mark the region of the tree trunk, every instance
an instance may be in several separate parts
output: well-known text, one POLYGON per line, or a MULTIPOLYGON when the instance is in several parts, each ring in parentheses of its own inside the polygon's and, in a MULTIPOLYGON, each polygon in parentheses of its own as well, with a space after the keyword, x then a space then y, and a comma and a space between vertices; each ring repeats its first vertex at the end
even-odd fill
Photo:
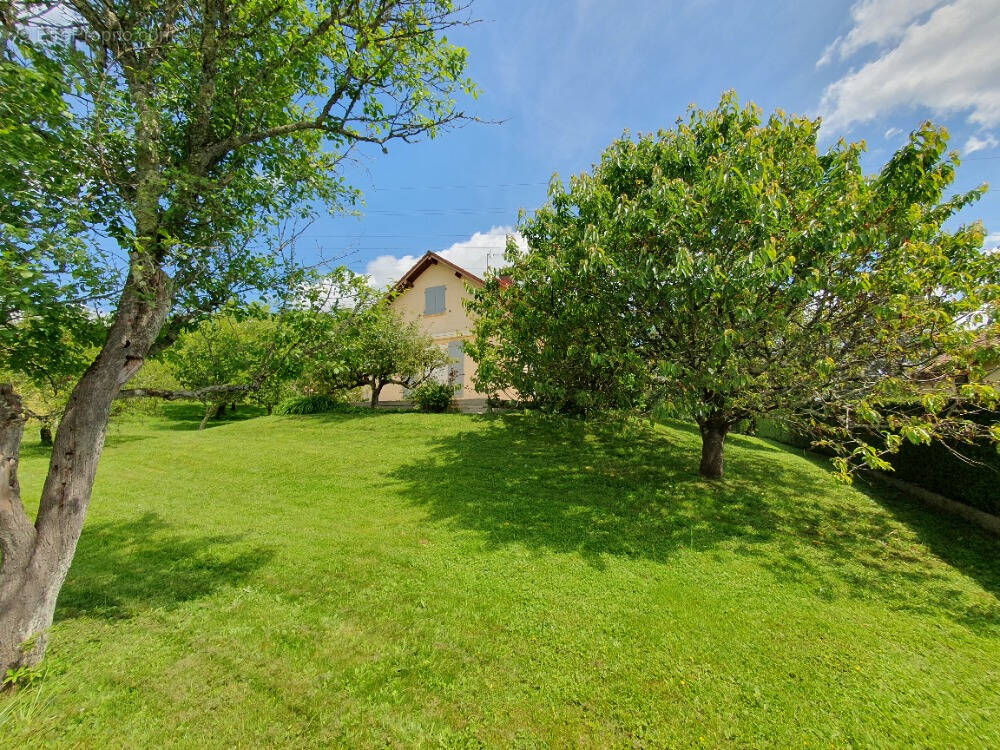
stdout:
POLYGON ((710 479, 722 479, 724 472, 724 443, 730 425, 726 420, 717 415, 713 415, 699 424, 702 440, 702 451, 699 472, 701 476, 710 479))
POLYGON ((51 425, 47 424, 43 424, 40 428, 40 442, 42 446, 50 447, 53 443, 53 437, 51 425))
POLYGON ((6 676, 7 670, 17 668, 30 655, 23 652, 22 647, 33 631, 36 619, 31 611, 25 611, 23 598, 17 595, 23 582, 30 577, 30 566, 36 531, 25 511, 21 500, 18 473, 19 452, 25 421, 21 401, 10 384, 0 384, 0 552, 3 556, 0 571, 0 681, 6 676))
POLYGON ((74 554, 89 504, 97 466, 104 444, 111 405, 120 388, 139 370, 170 309, 169 277, 155 267, 144 272, 134 266, 122 294, 117 313, 101 351, 73 389, 63 417, 56 431, 53 450, 34 525, 22 506, 17 476, 17 465, 24 422, 20 401, 9 386, 0 387, 0 549, 3 555, 0 571, 0 675, 23 666, 32 666, 42 658, 57 599, 74 554))
POLYGON ((203 430, 205 429, 208 421, 214 417, 219 416, 219 413, 225 409, 225 404, 210 403, 206 405, 206 409, 203 418, 200 423, 198 429, 203 430))
POLYGON ((372 409, 378 408, 380 393, 385 383, 378 383, 374 380, 371 389, 370 405, 372 409))
POLYGON ((273 404, 268 403, 265 407, 267 416, 271 416, 273 411, 273 404))

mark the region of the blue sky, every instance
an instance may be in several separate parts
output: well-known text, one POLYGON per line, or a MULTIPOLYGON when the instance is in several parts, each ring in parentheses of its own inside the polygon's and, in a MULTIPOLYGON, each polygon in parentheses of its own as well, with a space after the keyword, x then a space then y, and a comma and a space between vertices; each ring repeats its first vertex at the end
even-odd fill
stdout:
MULTIPOLYGON (((961 216, 966 221, 982 218, 989 232, 1000 233, 1000 0, 811 0, 765 0, 739 3, 723 0, 601 2, 597 0, 546 2, 475 0, 471 12, 483 21, 450 37, 469 49, 469 71, 483 95, 467 107, 482 118, 504 120, 501 125, 469 125, 426 143, 392 146, 388 155, 364 152, 347 175, 366 195, 362 217, 323 217, 307 230, 299 248, 328 256, 343 256, 354 270, 371 272, 379 283, 395 277, 425 250, 436 250, 476 272, 498 261, 505 231, 516 225, 519 208, 531 210, 544 203, 548 181, 555 172, 564 177, 589 168, 604 148, 626 129, 636 132, 671 126, 691 102, 709 108, 730 87, 762 107, 825 117, 823 139, 866 140, 869 149, 868 168, 877 169, 923 119, 930 118, 951 130, 951 146, 968 158, 959 171, 957 189, 991 181, 997 187, 961 216)), ((987 243, 1000 244, 997 233, 987 243)))

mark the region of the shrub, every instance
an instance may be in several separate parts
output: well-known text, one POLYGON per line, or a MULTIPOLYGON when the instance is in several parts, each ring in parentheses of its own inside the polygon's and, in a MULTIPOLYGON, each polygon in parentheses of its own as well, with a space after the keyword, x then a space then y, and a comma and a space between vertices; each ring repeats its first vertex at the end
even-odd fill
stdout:
POLYGON ((812 445, 809 437, 792 431, 778 422, 766 418, 757 420, 755 428, 756 436, 773 440, 799 449, 816 450, 812 445))
POLYGON ((428 412, 443 412, 450 407, 457 389, 451 384, 428 381, 413 390, 411 397, 420 410, 428 412))
POLYGON ((308 395, 285 400, 276 409, 276 413, 280 415, 304 415, 325 413, 342 410, 345 406, 343 401, 333 396, 327 395, 308 395))

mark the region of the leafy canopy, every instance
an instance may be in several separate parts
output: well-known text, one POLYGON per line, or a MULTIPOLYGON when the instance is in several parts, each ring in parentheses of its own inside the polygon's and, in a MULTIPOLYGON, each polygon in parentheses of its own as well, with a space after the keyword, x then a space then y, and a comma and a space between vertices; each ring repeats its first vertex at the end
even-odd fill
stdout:
POLYGON ((449 362, 447 355, 414 321, 405 321, 391 307, 389 299, 385 298, 359 314, 352 316, 348 324, 333 332, 325 346, 318 349, 316 357, 307 368, 307 377, 317 389, 329 392, 367 386, 377 395, 385 385, 392 383, 412 388, 426 380, 449 362))
POLYGON ((85 189, 83 168, 76 158, 79 144, 68 104, 63 97, 66 81, 59 66, 29 46, 12 42, 0 54, 0 193, 0 330, 0 359, 6 368, 27 380, 29 386, 51 391, 67 377, 78 376, 88 361, 88 349, 99 343, 105 327, 92 310, 110 290, 113 277, 102 254, 91 252, 79 235, 96 213, 93 204, 82 199, 85 189))
POLYGON ((768 117, 726 93, 716 110, 694 110, 672 130, 614 141, 590 173, 572 177, 568 189, 554 181, 548 203, 520 224, 532 250, 524 256, 509 250, 507 279, 494 279, 477 295, 479 376, 485 388, 511 387, 552 408, 586 411, 599 406, 628 406, 655 401, 724 432, 739 420, 769 417, 814 435, 841 453, 838 465, 845 474, 856 464, 885 467, 882 452, 898 448, 899 441, 983 435, 985 429, 967 416, 996 402, 996 391, 981 380, 995 343, 1000 257, 982 252, 984 230, 979 223, 950 229, 945 225, 958 210, 980 197, 987 187, 949 196, 958 158, 945 155, 946 131, 923 124, 875 176, 861 169, 862 144, 839 142, 823 152, 816 145, 820 121, 777 112, 768 117))
MULTIPOLYGON (((341 267, 318 280, 291 290, 275 310, 260 302, 244 305, 233 303, 180 336, 164 355, 179 383, 207 404, 218 404, 248 399, 269 409, 281 401, 306 370, 334 355, 337 346, 357 324, 357 319, 369 314, 381 299, 364 277, 341 267)), ((145 395, 140 387, 133 395, 145 395)))
POLYGON ((40 372, 76 363, 58 343, 67 329, 86 329, 96 311, 113 318, 113 302, 129 277, 138 286, 163 287, 171 311, 155 349, 165 348, 184 329, 234 298, 294 285, 298 271, 283 223, 313 216, 319 210, 350 210, 361 198, 344 180, 339 166, 358 147, 431 137, 465 117, 455 97, 477 91, 464 72, 467 51, 448 42, 443 32, 464 22, 450 0, 271 0, 187 2, 42 2, 27 4, 0 3, 4 40, 0 47, 0 191, 0 350, 18 371, 40 372), (63 26, 42 35, 29 25, 45 8, 62 5, 63 26))

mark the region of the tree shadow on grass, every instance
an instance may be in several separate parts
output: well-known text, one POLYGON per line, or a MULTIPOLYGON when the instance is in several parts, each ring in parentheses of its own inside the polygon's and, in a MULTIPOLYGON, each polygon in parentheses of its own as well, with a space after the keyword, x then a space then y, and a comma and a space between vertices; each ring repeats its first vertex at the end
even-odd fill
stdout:
POLYGON ((88 524, 83 531, 72 566, 59 599, 55 617, 56 621, 82 617, 98 617, 106 619, 128 619, 143 610, 174 607, 185 602, 204 597, 223 587, 240 584, 273 556, 273 551, 263 545, 247 549, 238 535, 194 535, 177 533, 157 514, 149 513, 133 520, 88 524))
POLYGON ((681 547, 751 557, 778 579, 802 585, 823 597, 879 598, 900 609, 944 613, 973 627, 1000 628, 1000 562, 995 541, 967 528, 957 549, 948 546, 948 521, 915 511, 907 512, 869 492, 869 500, 839 487, 825 466, 812 466, 778 448, 762 451, 754 441, 739 437, 727 449, 727 480, 712 483, 697 477, 698 437, 681 432, 675 445, 664 432, 633 424, 622 426, 534 416, 507 415, 477 417, 489 423, 484 428, 433 439, 427 456, 391 472, 409 499, 426 508, 431 518, 481 533, 489 545, 519 544, 543 550, 577 554, 600 568, 609 556, 627 556, 667 563, 681 547), (988 593, 973 590, 949 565, 975 578, 988 593))
MULTIPOLYGON (((150 419, 150 425, 153 429, 163 431, 184 431, 197 430, 204 416, 205 405, 194 402, 164 402, 159 405, 159 417, 150 419)), ((209 429, 262 416, 266 413, 262 407, 249 404, 240 404, 234 412, 226 408, 225 413, 211 419, 206 424, 205 429, 209 429)))
POLYGON ((20 445, 19 452, 20 459, 47 458, 51 456, 52 446, 43 445, 37 441, 25 441, 20 445))
MULTIPOLYGON (((204 405, 192 402, 178 402, 174 403, 163 403, 160 407, 160 418, 151 420, 151 427, 156 430, 179 431, 197 430, 204 415, 204 405)), ((304 415, 285 415, 283 419, 293 419, 327 421, 342 421, 361 418, 375 418, 413 411, 410 409, 371 409, 366 406, 345 404, 332 412, 304 415)), ((242 404, 233 412, 227 409, 226 413, 210 420, 206 424, 206 429, 265 416, 265 410, 258 406, 242 404)))

